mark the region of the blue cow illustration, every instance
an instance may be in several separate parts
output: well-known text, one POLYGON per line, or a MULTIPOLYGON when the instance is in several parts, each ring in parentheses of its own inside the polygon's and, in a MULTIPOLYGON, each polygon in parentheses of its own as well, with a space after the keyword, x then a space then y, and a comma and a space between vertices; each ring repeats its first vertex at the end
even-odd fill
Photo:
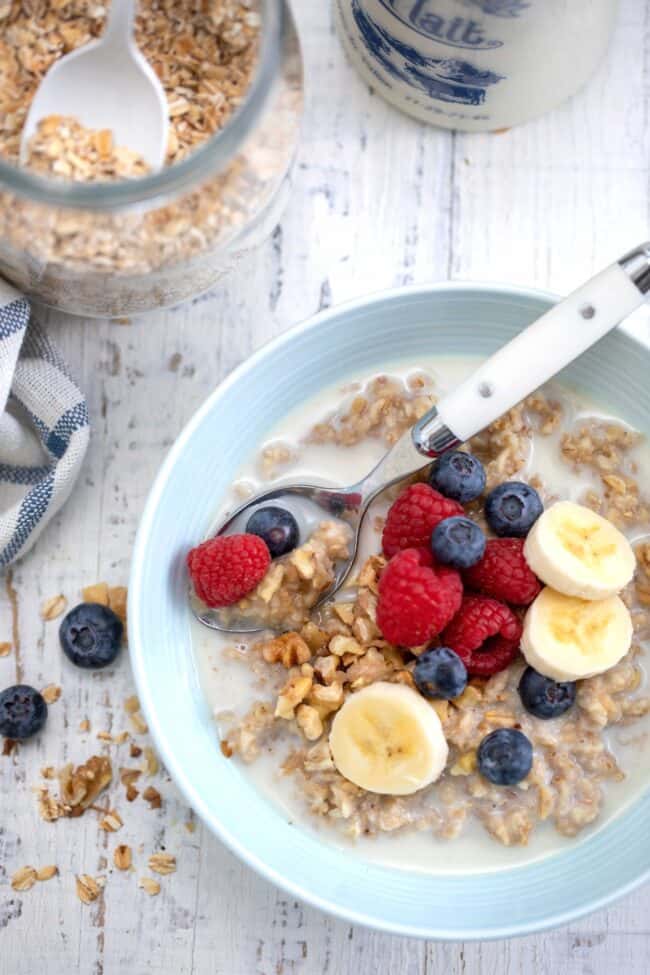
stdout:
POLYGON ((371 18, 361 7, 360 0, 352 0, 352 11, 361 35, 369 52, 382 66, 390 76, 417 87, 426 92, 430 97, 447 102, 476 106, 484 103, 487 88, 503 80, 503 76, 477 67, 469 62, 458 58, 429 58, 421 54, 417 49, 395 37, 371 18))

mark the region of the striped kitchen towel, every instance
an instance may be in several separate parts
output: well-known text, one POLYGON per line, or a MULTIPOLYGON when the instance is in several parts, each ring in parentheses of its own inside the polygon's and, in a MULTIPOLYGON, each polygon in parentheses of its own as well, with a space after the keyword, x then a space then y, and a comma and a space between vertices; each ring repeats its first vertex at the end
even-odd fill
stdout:
POLYGON ((36 323, 30 320, 30 304, 23 296, 0 280, 0 569, 10 564, 28 550, 48 522, 66 501, 78 476, 88 444, 89 434, 88 412, 84 397, 70 376, 64 362, 36 323))

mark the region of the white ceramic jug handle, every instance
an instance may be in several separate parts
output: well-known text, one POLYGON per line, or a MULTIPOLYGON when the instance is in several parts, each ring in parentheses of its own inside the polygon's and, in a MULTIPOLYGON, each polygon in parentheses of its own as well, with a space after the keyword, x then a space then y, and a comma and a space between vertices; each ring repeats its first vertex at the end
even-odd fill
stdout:
POLYGON ((433 457, 469 439, 534 391, 596 342, 642 304, 650 286, 650 243, 646 243, 598 274, 537 320, 481 365, 468 379, 442 398, 436 407, 413 427, 413 441, 420 452, 433 457))

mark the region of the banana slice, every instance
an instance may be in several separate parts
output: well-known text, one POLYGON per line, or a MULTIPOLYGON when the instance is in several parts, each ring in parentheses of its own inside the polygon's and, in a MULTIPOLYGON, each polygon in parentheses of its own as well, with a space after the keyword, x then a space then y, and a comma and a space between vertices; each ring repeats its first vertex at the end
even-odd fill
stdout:
POLYGON ((588 600, 597 600, 609 597, 623 589, 633 576, 635 568, 635 556, 630 544, 623 534, 608 521, 587 507, 568 501, 560 501, 548 508, 534 524, 526 540, 524 555, 533 572, 547 585, 562 593, 588 600))
POLYGON ((632 639, 632 621, 628 609, 617 595, 598 601, 589 601, 562 594, 550 588, 544 588, 527 611, 521 643, 521 650, 528 664, 545 676, 557 681, 573 681, 597 675, 611 668, 628 652, 632 639))
POLYGON ((353 783, 370 792, 392 795, 405 795, 413 793, 434 781, 441 775, 447 761, 448 749, 439 717, 433 707, 413 689, 405 685, 377 682, 349 696, 333 720, 329 741, 333 761, 339 772, 353 783))

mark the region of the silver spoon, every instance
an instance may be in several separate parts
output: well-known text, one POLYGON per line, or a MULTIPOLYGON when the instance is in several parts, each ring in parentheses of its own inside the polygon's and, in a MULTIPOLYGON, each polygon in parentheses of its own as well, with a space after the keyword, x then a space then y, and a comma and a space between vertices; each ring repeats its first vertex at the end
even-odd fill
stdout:
POLYGON ((116 145, 125 147, 140 154, 154 171, 161 169, 165 159, 169 124, 167 99, 161 81, 136 44, 134 34, 135 0, 112 0, 108 12, 108 19, 102 36, 82 46, 54 63, 43 78, 32 102, 21 136, 21 163, 26 163, 29 142, 41 120, 51 115, 73 117, 86 127, 111 130, 116 145))
MULTIPOLYGON (((340 588, 352 568, 357 551, 361 524, 371 502, 386 488, 429 465, 432 459, 468 440, 533 392, 581 354, 641 305, 650 287, 650 242, 640 246, 603 271, 542 316, 481 365, 471 376, 450 393, 408 430, 365 478, 350 487, 332 488, 306 484, 284 485, 259 493, 240 506, 221 526, 217 534, 225 534, 243 513, 264 503, 296 498, 309 501, 327 516, 345 520, 354 531, 349 558, 337 564, 333 584, 322 594, 319 604, 328 599, 340 588)), ((216 630, 244 633, 269 628, 262 620, 230 618, 224 621, 223 610, 208 608, 191 595, 193 613, 201 623, 216 630)))

